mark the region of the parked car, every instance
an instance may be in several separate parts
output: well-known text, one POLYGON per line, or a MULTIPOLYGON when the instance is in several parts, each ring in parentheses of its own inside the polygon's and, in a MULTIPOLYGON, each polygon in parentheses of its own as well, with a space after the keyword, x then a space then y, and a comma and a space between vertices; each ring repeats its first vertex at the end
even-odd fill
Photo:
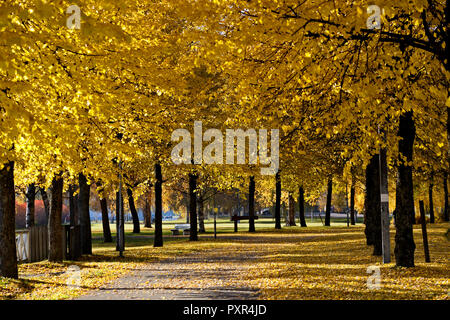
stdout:
POLYGON ((269 208, 264 208, 266 209, 262 209, 259 213, 258 215, 262 217, 271 217, 272 215, 269 208))

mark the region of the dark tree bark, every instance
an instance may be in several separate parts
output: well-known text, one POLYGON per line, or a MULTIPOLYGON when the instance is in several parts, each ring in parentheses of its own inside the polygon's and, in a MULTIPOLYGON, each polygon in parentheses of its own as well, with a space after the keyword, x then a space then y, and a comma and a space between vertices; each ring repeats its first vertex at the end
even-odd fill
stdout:
POLYGON ((155 175, 156 179, 155 188, 155 220, 154 247, 163 247, 162 220, 162 177, 161 166, 158 162, 155 166, 155 175))
POLYGON ((76 187, 72 185, 69 185, 68 191, 69 199, 69 208, 70 220, 70 224, 71 226, 75 226, 79 224, 78 205, 77 207, 78 198, 75 197, 74 194, 76 190, 76 187))
POLYGON ((151 190, 149 190, 147 194, 148 195, 144 195, 145 202, 144 209, 144 227, 148 228, 152 228, 151 221, 151 190))
POLYGON ((33 183, 29 185, 28 184, 25 196, 26 198, 26 228, 30 228, 35 225, 35 202, 36 188, 34 183, 33 183))
POLYGON ((307 227, 305 216, 304 197, 304 190, 302 186, 300 187, 299 188, 299 196, 298 200, 299 204, 299 211, 300 223, 301 227, 307 227))
POLYGON ((430 223, 435 223, 434 207, 433 204, 433 183, 430 183, 429 186, 429 207, 430 219, 430 223))
POLYGON ((140 223, 137 210, 136 209, 132 190, 129 188, 127 188, 127 192, 129 204, 129 207, 131 212, 133 223, 133 233, 140 233, 140 223))
POLYGON ((78 196, 74 196, 74 194, 76 187, 72 185, 69 185, 69 191, 68 189, 69 199, 70 223, 71 228, 70 239, 70 260, 77 260, 81 255, 81 238, 79 222, 78 200, 78 196))
POLYGON ((48 225, 49 214, 50 210, 50 206, 47 192, 42 188, 40 188, 40 191, 44 206, 45 213, 46 217, 46 221, 48 225))
POLYGON ((196 207, 197 201, 196 196, 197 180, 198 176, 195 174, 189 174, 189 204, 190 226, 190 241, 197 241, 198 239, 197 228, 197 216, 196 207))
POLYGON ((102 215, 102 220, 103 232, 104 242, 106 243, 110 243, 113 241, 112 238, 108 213, 107 200, 107 199, 103 197, 100 199, 100 203, 102 215))
POLYGON ((275 229, 281 229, 281 181, 280 172, 278 171, 276 175, 276 193, 275 212, 275 229))
POLYGON ((78 198, 79 202, 80 226, 81 232, 82 254, 92 254, 92 245, 91 226, 89 205, 90 191, 90 186, 87 182, 87 178, 81 172, 79 175, 79 194, 78 198))
MULTIPOLYGON (((397 189, 396 187, 396 197, 397 201, 396 208, 396 224, 395 249, 396 265, 404 267, 414 267, 414 257, 415 245, 413 237, 413 227, 414 207, 413 188, 412 167, 406 164, 399 158, 397 189)), ((410 163, 413 159, 413 147, 415 136, 415 126, 412 112, 411 111, 402 115, 400 119, 398 135, 401 139, 399 142, 399 152, 410 163)))
POLYGON ((296 226, 295 219, 295 201, 291 193, 289 193, 288 202, 289 200, 288 218, 288 226, 296 226))
POLYGON ((373 255, 379 256, 382 254, 381 213, 380 183, 379 157, 378 153, 371 158, 371 159, 366 168, 366 179, 365 206, 365 213, 366 217, 365 228, 365 232, 367 244, 374 246, 373 255))
POLYGON ((16 254, 15 229, 15 201, 14 178, 14 163, 13 161, 3 164, 4 166, 0 171, 0 276, 10 278, 17 279, 18 277, 17 259, 16 254))
POLYGON ((149 203, 147 199, 145 199, 144 202, 144 208, 143 212, 144 216, 144 227, 147 228, 151 228, 151 211, 149 203))
POLYGON ((444 175, 444 181, 443 179, 444 189, 444 220, 448 222, 449 220, 450 213, 449 202, 448 183, 448 175, 447 171, 444 175))
POLYGON ((200 233, 204 233, 206 232, 204 222, 204 200, 203 198, 199 198, 198 201, 198 212, 199 228, 198 232, 200 233))
POLYGON ((328 181, 327 188, 326 210, 325 219, 325 226, 330 226, 331 214, 331 210, 332 192, 332 177, 330 177, 328 181))
POLYGON ((353 182, 352 183, 352 184, 350 192, 350 215, 351 225, 355 225, 356 221, 355 220, 355 188, 353 182))
POLYGON ((51 262, 62 262, 64 257, 63 232, 62 223, 61 225, 62 217, 63 187, 63 178, 59 175, 53 178, 51 190, 51 196, 50 211, 48 223, 48 260, 51 262))
POLYGON ((249 232, 255 232, 255 218, 254 220, 255 214, 255 183, 254 176, 251 176, 249 180, 249 198, 248 202, 249 208, 249 232))

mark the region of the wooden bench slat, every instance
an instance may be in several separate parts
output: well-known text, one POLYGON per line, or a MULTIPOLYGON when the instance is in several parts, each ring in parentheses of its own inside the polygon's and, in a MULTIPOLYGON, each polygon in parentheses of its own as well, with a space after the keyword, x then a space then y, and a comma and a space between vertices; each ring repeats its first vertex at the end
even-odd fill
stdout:
MULTIPOLYGON (((244 220, 249 220, 250 218, 250 216, 237 216, 235 215, 231 217, 231 221, 244 220)), ((253 218, 255 220, 259 219, 257 218, 259 217, 255 215, 253 218)))

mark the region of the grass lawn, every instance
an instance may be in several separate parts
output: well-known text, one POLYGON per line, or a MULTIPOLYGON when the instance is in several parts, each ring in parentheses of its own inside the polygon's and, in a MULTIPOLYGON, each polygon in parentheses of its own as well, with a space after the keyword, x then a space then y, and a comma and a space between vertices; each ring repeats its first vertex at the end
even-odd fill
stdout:
MULTIPOLYGON (((152 247, 153 229, 141 227, 141 234, 132 234, 132 224, 126 223, 126 249, 124 258, 119 258, 114 243, 102 243, 102 224, 93 224, 93 255, 83 256, 81 261, 65 261, 61 264, 42 262, 19 265, 19 280, 11 280, 0 277, 0 299, 70 299, 97 288, 120 276, 154 262, 179 255, 202 254, 205 262, 195 266, 199 270, 211 268, 216 257, 225 255, 236 256, 250 252, 258 257, 248 263, 247 271, 236 275, 224 282, 224 286, 244 286, 258 289, 262 299, 449 299, 449 271, 450 243, 445 235, 449 227, 449 223, 427 225, 432 263, 424 263, 422 240, 420 226, 414 227, 414 237, 416 244, 416 267, 408 269, 395 267, 395 258, 391 264, 382 265, 380 257, 371 256, 371 247, 365 246, 364 227, 360 222, 355 226, 347 227, 345 219, 332 219, 332 227, 323 227, 320 219, 308 222, 308 228, 285 227, 281 230, 274 230, 272 218, 256 220, 256 233, 249 235, 247 221, 240 223, 238 234, 233 232, 233 223, 224 218, 217 221, 218 237, 214 240, 212 219, 205 221, 207 233, 201 235, 198 242, 188 242, 188 236, 170 236, 174 223, 186 223, 182 221, 163 222, 164 248, 152 247), (379 266, 381 273, 381 288, 377 290, 368 290, 367 285, 368 266, 379 266), (67 270, 70 265, 77 265, 81 271, 81 288, 74 288, 66 285, 68 275, 67 270)), ((395 229, 391 228, 391 244, 393 253, 395 229)), ((204 286, 213 285, 205 280, 204 286)), ((111 230, 115 230, 115 225, 111 223, 111 230)))

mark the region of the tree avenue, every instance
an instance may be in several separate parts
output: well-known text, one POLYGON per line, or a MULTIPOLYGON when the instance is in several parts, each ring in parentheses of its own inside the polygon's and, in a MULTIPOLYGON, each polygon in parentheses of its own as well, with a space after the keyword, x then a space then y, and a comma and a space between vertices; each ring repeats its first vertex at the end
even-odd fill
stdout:
MULTIPOLYGON (((190 241, 196 241, 204 230, 204 206, 215 194, 236 191, 248 198, 249 232, 255 232, 256 202, 262 199, 275 208, 274 228, 281 229, 282 206, 289 206, 288 226, 295 226, 295 212, 299 212, 299 226, 306 227, 305 204, 314 204, 326 193, 325 226, 330 226, 334 197, 346 190, 353 225, 356 196, 364 197, 365 236, 375 255, 381 255, 380 184, 378 156, 381 148, 387 148, 390 209, 395 209, 395 261, 398 266, 413 267, 415 247, 413 232, 418 197, 428 199, 434 218, 449 221, 448 186, 450 132, 449 63, 449 34, 450 0, 379 1, 375 4, 380 8, 379 25, 373 28, 368 23, 370 1, 304 1, 184 0, 147 2, 128 0, 117 3, 101 0, 78 1, 80 28, 69 27, 68 1, 12 0, 0 4, 0 262, 0 276, 18 278, 14 230, 15 196, 17 190, 42 190, 50 194, 48 222, 49 261, 63 261, 61 214, 64 192, 71 194, 71 224, 78 227, 82 254, 92 254, 89 193, 96 187, 101 201, 103 219, 108 219, 106 203, 113 203, 119 188, 119 178, 123 180, 121 193, 133 215, 134 233, 141 232, 136 207, 144 197, 146 209, 151 196, 155 202, 154 247, 163 247, 162 211, 174 192, 183 195, 190 222, 190 241), (222 133, 245 132, 249 137, 241 139, 242 155, 237 144, 222 133), (199 141, 195 133, 199 122, 203 128, 199 141), (445 202, 442 218, 435 210, 445 202), (206 161, 205 153, 222 161, 206 161), (276 167, 274 142, 279 142, 276 167)), ((108 222, 104 226, 105 241, 112 241, 108 222)), ((31 206, 28 223, 34 224, 31 206)))

